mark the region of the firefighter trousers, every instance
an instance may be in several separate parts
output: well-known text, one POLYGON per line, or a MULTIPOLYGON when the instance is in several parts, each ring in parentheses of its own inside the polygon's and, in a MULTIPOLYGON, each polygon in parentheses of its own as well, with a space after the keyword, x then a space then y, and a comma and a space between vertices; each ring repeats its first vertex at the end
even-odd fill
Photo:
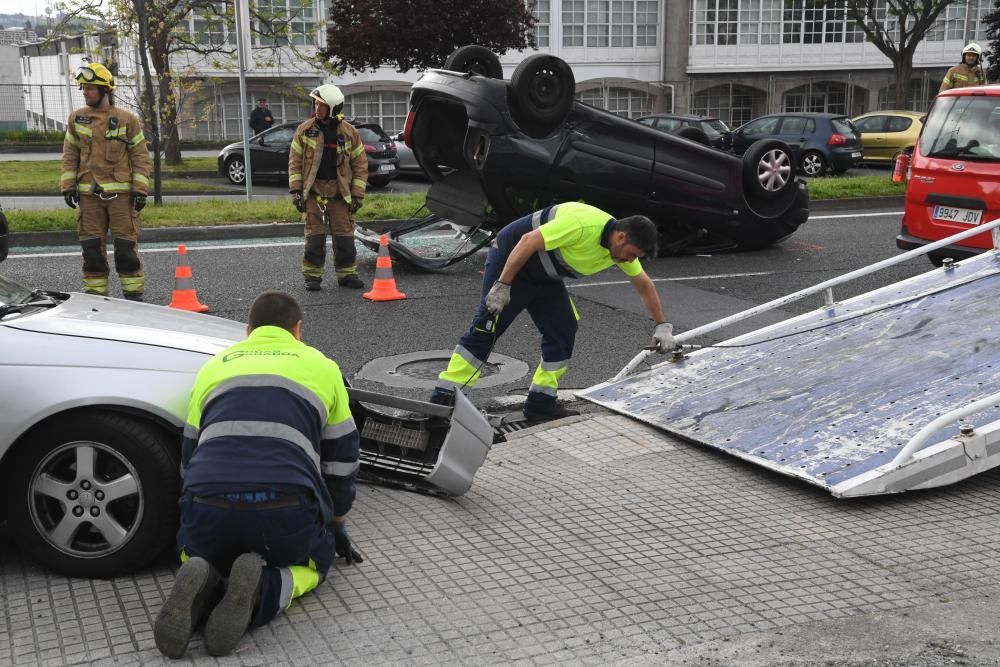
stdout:
POLYGON ((83 259, 82 279, 84 291, 92 294, 107 295, 109 270, 106 241, 109 230, 112 238, 115 268, 120 280, 123 293, 126 297, 143 295, 145 285, 143 268, 138 252, 138 242, 141 225, 141 214, 134 210, 129 195, 125 194, 99 196, 81 194, 76 216, 83 259))
POLYGON ((541 334, 541 359, 534 374, 525 403, 532 411, 540 413, 555 409, 559 379, 567 370, 573 351, 579 316, 563 282, 555 280, 535 280, 522 273, 517 274, 511 286, 511 301, 497 317, 492 314, 485 307, 485 297, 501 273, 507 257, 496 248, 491 248, 488 255, 482 285, 481 298, 471 326, 461 338, 449 362, 448 368, 439 375, 437 389, 450 390, 474 386, 480 376, 482 367, 498 339, 523 310, 527 310, 533 322, 541 334))
POLYGON ((326 252, 326 235, 333 235, 334 264, 337 280, 358 276, 356 261, 357 254, 354 237, 354 227, 348 203, 341 197, 323 197, 311 192, 306 200, 305 226, 305 246, 302 267, 303 275, 308 279, 322 279, 325 270, 326 252))

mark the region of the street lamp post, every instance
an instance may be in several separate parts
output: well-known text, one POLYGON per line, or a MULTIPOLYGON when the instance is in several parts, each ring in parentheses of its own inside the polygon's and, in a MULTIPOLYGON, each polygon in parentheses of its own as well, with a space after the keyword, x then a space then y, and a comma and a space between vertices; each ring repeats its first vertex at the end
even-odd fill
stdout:
POLYGON ((142 91, 143 105, 146 110, 150 127, 152 153, 154 162, 153 166, 154 184, 154 204, 162 204, 162 195, 160 145, 160 135, 155 96, 153 90, 148 58, 148 40, 147 36, 148 18, 145 11, 145 0, 135 0, 139 46, 139 55, 143 81, 142 91))
POLYGON ((247 129, 248 128, 246 83, 247 55, 249 36, 249 0, 235 0, 237 49, 240 104, 241 130, 243 149, 245 173, 246 197, 248 202, 252 200, 252 176, 251 157, 247 129))

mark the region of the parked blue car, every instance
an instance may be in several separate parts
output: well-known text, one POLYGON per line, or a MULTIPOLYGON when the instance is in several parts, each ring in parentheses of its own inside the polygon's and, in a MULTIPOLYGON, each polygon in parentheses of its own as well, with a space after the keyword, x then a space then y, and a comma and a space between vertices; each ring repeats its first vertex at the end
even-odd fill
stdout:
POLYGON ((786 112, 764 116, 751 121, 733 131, 732 151, 741 156, 754 142, 764 139, 777 139, 788 145, 792 151, 792 156, 800 174, 809 177, 823 176, 828 170, 837 175, 861 164, 863 156, 861 134, 847 116, 840 114, 796 112, 786 112))

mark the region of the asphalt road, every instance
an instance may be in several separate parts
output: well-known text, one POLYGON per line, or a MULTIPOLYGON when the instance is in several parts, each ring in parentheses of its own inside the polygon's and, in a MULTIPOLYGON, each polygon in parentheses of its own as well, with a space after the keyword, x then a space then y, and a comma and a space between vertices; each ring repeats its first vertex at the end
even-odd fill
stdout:
MULTIPOLYGON (((244 321, 250 304, 263 289, 285 289, 300 299, 306 308, 305 336, 308 342, 336 358, 354 385, 415 398, 425 397, 441 360, 412 371, 427 380, 422 386, 400 387, 383 385, 357 375, 366 363, 387 356, 441 350, 445 357, 466 327, 479 299, 483 252, 445 270, 430 274, 399 263, 393 267, 397 285, 408 297, 402 301, 375 303, 362 299, 360 291, 327 286, 320 292, 305 292, 300 272, 301 242, 299 238, 233 242, 199 242, 188 245, 196 289, 214 315, 244 321)), ((676 332, 688 330, 895 255, 894 237, 899 227, 899 211, 854 211, 831 214, 817 214, 786 242, 762 251, 660 258, 643 264, 656 283, 676 332)), ((581 318, 573 363, 563 382, 566 389, 589 387, 614 375, 647 343, 653 326, 623 274, 613 269, 569 285, 581 318)), ((71 248, 17 248, 0 270, 4 275, 32 286, 63 290, 79 290, 79 251, 71 248)), ((175 247, 158 247, 144 245, 148 301, 163 304, 170 302, 176 256, 175 247)), ((520 360, 532 368, 538 359, 538 334, 527 315, 522 315, 496 346, 495 352, 520 360)), ((916 259, 833 291, 838 300, 932 269, 927 259, 916 259)), ((775 316, 803 312, 822 305, 821 295, 785 307, 781 312, 705 337, 704 342, 715 342, 771 322, 775 316)), ((473 390, 473 401, 488 406, 507 395, 524 393, 530 383, 530 372, 509 383, 473 390)), ((374 254, 358 246, 361 277, 370 285, 374 270, 374 254)))

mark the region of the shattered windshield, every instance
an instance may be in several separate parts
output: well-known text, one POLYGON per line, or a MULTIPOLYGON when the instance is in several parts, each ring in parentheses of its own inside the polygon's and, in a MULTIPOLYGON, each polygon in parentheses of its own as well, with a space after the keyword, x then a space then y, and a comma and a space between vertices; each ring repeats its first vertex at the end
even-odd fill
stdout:
POLYGON ((938 99, 927 119, 920 140, 920 152, 926 157, 946 158, 983 161, 1000 161, 1000 97, 978 96, 943 97, 938 99))
POLYGON ((27 299, 32 294, 30 289, 5 277, 0 274, 0 305, 7 304, 19 303, 27 299))

